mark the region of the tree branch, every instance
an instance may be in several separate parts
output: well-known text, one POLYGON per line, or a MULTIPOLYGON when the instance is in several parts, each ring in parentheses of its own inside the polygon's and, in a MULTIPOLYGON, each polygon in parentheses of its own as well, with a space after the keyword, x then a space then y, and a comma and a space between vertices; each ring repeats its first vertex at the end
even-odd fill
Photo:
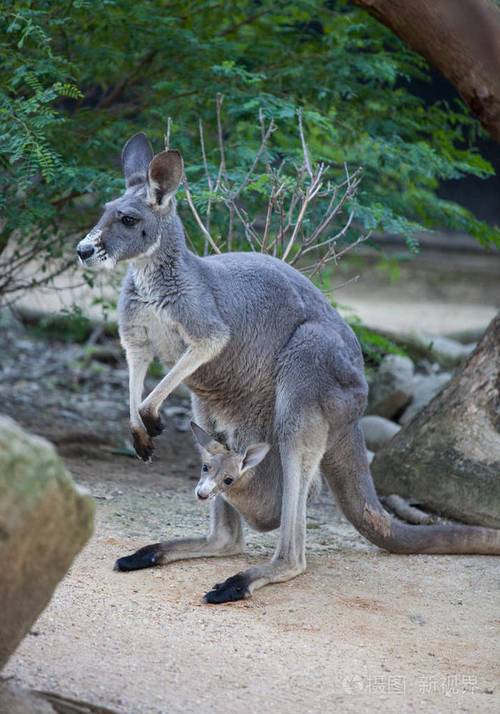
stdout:
POLYGON ((444 75, 455 87, 462 98, 492 137, 500 144, 500 9, 490 0, 420 0, 412 2, 408 0, 354 0, 354 3, 368 10, 374 17, 387 26, 413 49, 422 55, 444 75))

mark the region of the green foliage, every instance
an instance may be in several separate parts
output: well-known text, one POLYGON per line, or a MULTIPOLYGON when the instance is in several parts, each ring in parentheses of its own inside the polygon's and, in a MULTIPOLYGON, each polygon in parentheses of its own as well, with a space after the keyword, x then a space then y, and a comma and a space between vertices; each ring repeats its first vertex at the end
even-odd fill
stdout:
MULTIPOLYGON (((493 170, 474 148, 479 126, 459 103, 451 107, 439 102, 429 108, 408 90, 411 78, 427 78, 426 64, 374 19, 345 0, 255 1, 251 0, 196 2, 189 1, 73 0, 61 4, 45 0, 4 0, 0 28, 0 185, 1 207, 0 254, 14 234, 18 256, 35 244, 38 257, 57 257, 76 235, 92 225, 102 203, 121 188, 118 159, 122 143, 133 133, 145 129, 160 150, 168 116, 173 117, 172 144, 183 151, 196 205, 208 202, 198 138, 198 119, 203 119, 209 170, 215 178, 219 161, 215 121, 215 95, 224 94, 224 135, 233 160, 230 170, 244 176, 260 143, 259 108, 280 127, 271 140, 268 161, 296 161, 301 151, 296 128, 296 109, 302 108, 311 150, 316 159, 329 162, 340 177, 346 161, 350 167, 364 166, 364 180, 354 203, 356 231, 374 229, 405 234, 410 251, 419 248, 412 235, 418 227, 447 226, 470 232, 483 242, 499 241, 499 232, 474 219, 468 211, 435 195, 440 181, 470 174, 485 177, 493 170)), ((257 213, 264 203, 265 179, 261 170, 247 188, 257 213)), ((189 233, 198 242, 199 231, 183 207, 189 233)), ((228 225, 217 215, 215 229, 223 233, 228 225)))
POLYGON ((70 310, 63 310, 58 314, 49 314, 42 317, 30 326, 33 333, 42 337, 48 337, 65 342, 70 342, 83 343, 88 339, 92 331, 92 323, 83 313, 77 306, 70 310))
POLYGON ((348 322, 354 331, 361 345, 367 370, 371 368, 376 368, 380 363, 385 355, 392 354, 405 355, 406 353, 396 342, 368 328, 360 322, 359 318, 349 318, 348 322))
POLYGON ((161 363, 155 358, 151 363, 148 368, 148 375, 153 378, 160 380, 165 376, 165 370, 161 363))

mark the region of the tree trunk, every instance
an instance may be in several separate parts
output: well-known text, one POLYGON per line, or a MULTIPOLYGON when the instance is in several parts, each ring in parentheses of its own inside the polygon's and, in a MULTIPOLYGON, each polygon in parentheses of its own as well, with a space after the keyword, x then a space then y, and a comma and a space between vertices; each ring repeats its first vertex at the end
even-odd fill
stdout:
POLYGON ((457 373, 446 388, 382 450, 378 452, 372 464, 372 472, 380 494, 397 494, 420 501, 432 510, 467 522, 500 527, 500 312, 489 326, 481 341, 461 371, 457 373))
POLYGON ((455 87, 464 101, 494 139, 500 143, 500 10, 489 0, 353 0, 356 4, 366 9, 381 22, 387 26, 413 49, 421 54, 445 76, 455 87))

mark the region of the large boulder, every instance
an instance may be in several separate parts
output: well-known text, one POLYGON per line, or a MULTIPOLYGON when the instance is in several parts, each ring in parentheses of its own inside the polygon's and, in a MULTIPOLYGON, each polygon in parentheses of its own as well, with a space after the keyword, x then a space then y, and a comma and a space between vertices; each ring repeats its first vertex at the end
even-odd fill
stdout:
POLYGON ((433 400, 374 457, 372 471, 378 491, 384 495, 395 493, 422 502, 433 510, 467 522, 500 527, 500 313, 492 322, 478 346, 465 365, 433 400))
POLYGON ((73 559, 92 533, 94 508, 92 499, 76 486, 49 442, 26 432, 8 417, 0 416, 0 662, 0 670, 48 603, 57 584, 67 571, 73 559))

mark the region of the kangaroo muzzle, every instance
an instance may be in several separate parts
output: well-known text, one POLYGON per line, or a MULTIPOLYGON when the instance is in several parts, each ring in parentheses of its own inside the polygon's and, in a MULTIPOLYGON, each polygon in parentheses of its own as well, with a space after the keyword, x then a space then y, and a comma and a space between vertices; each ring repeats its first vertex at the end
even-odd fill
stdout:
POLYGON ((109 256, 102 240, 102 229, 94 228, 77 245, 76 251, 81 265, 87 267, 103 267, 111 270, 115 265, 116 261, 109 256))
POLYGON ((78 257, 79 257, 81 262, 83 263, 91 257, 95 252, 95 247, 92 245, 87 243, 83 243, 78 245, 77 250, 78 257))

